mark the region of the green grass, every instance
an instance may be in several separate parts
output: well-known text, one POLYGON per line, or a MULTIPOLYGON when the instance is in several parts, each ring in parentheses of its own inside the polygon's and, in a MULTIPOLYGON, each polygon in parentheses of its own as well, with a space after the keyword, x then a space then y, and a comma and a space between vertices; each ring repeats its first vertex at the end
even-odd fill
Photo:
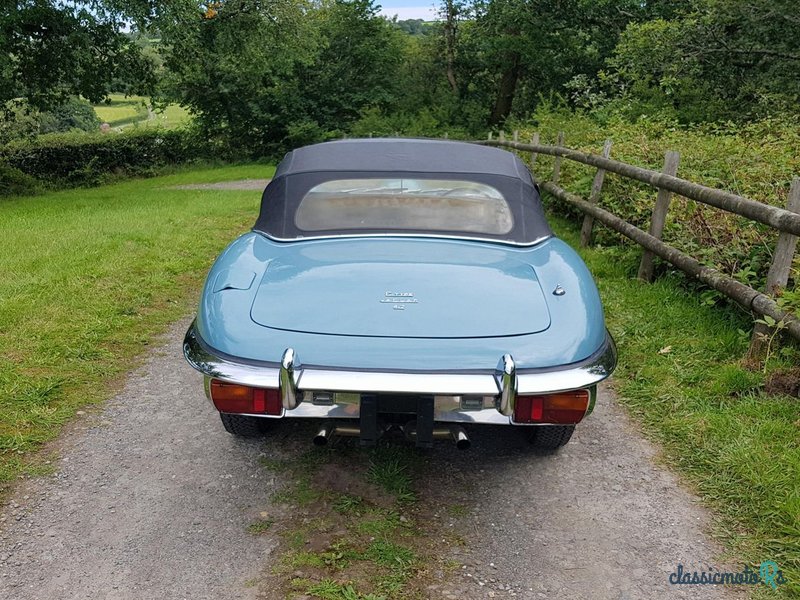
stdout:
POLYGON ((81 407, 107 398, 114 390, 116 381, 147 353, 156 335, 164 331, 169 323, 193 310, 201 282, 213 259, 231 239, 254 223, 259 203, 259 192, 208 190, 166 190, 175 184, 267 177, 273 173, 273 167, 252 165, 182 170, 168 176, 88 189, 79 189, 0 201, 0 273, 0 419, 0 484, 38 468, 30 453, 57 435, 61 425, 81 407))
POLYGON ((372 509, 356 524, 355 528, 357 532, 376 538, 389 536, 398 530, 402 524, 399 513, 393 510, 372 509))
MULTIPOLYGON (((581 253, 597 279, 606 310, 608 324, 619 346, 620 365, 614 379, 619 398, 644 425, 646 432, 664 447, 664 461, 693 485, 707 504, 716 510, 715 533, 725 544, 732 560, 757 565, 764 560, 775 559, 790 582, 770 597, 796 597, 800 592, 800 403, 797 398, 766 395, 762 390, 764 374, 744 369, 741 358, 746 354, 751 317, 736 308, 707 306, 681 275, 669 274, 648 285, 635 279, 639 252, 629 247, 592 248, 581 253)), ((560 235, 577 248, 577 228, 558 219, 551 220, 560 235)), ((790 347, 777 357, 772 367, 795 365, 798 353, 790 347)), ((713 557, 694 557, 706 561, 713 557)))
POLYGON ((257 535, 267 532, 271 528, 274 523, 274 519, 259 519, 250 524, 247 528, 247 531, 252 534, 257 535))
POLYGON ((335 510, 343 514, 352 514, 359 515, 364 511, 365 503, 362 497, 351 494, 342 494, 333 501, 332 505, 335 510))
POLYGON ((143 96, 125 96, 121 94, 111 94, 108 102, 94 105, 95 112, 102 121, 108 123, 113 128, 161 126, 167 128, 176 127, 187 122, 191 118, 187 110, 177 105, 170 105, 162 110, 155 111, 151 119, 147 109, 150 102, 150 98, 143 96))
POLYGON ((380 447, 375 450, 371 458, 368 474, 369 480, 395 496, 398 502, 406 503, 416 500, 416 495, 412 488, 412 474, 414 463, 414 457, 406 449, 397 447, 380 447))
POLYGON ((309 595, 322 600, 385 600, 385 597, 371 594, 360 594, 352 585, 339 583, 333 580, 327 579, 318 583, 310 585, 306 590, 309 595))
POLYGON ((468 516, 470 513, 469 509, 465 506, 461 504, 454 504, 447 507, 447 514, 454 518, 462 518, 468 516))
POLYGON ((272 499, 275 503, 280 503, 292 506, 294 505, 304 507, 309 505, 321 498, 320 492, 312 486, 309 476, 304 477, 299 477, 297 481, 292 485, 273 494, 272 499))

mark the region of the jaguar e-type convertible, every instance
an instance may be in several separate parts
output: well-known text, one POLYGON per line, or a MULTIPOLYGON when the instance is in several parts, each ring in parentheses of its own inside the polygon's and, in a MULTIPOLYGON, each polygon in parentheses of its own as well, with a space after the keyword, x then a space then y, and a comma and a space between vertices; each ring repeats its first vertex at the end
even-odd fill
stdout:
POLYGON ((231 243, 212 266, 201 297, 198 314, 185 336, 184 353, 188 362, 205 376, 205 390, 228 432, 242 436, 260 435, 274 419, 296 418, 320 420, 314 443, 322 445, 335 435, 358 436, 362 445, 373 445, 388 429, 401 430, 412 444, 429 448, 435 439, 450 439, 464 449, 482 425, 501 425, 525 431, 533 445, 552 450, 568 442, 577 424, 594 408, 597 384, 610 375, 616 364, 616 348, 605 326, 601 301, 591 275, 577 254, 551 232, 544 215, 537 187, 523 162, 511 152, 468 143, 398 139, 359 139, 322 143, 288 152, 264 192, 254 228, 231 243))

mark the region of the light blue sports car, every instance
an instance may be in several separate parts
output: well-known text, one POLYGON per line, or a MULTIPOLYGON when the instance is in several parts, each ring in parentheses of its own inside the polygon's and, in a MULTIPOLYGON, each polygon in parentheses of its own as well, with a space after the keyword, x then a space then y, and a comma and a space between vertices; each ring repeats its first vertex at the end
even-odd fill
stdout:
POLYGON ((312 418, 321 421, 314 443, 322 445, 335 435, 358 436, 362 445, 372 445, 389 429, 401 430, 417 446, 430 447, 435 439, 448 438, 464 449, 483 423, 523 429, 535 447, 554 449, 568 442, 577 424, 593 410, 597 384, 613 372, 617 352, 605 326, 600 297, 589 272, 575 251, 553 235, 543 214, 538 189, 526 167, 514 154, 498 149, 458 142, 392 139, 331 141, 298 149, 286 155, 263 194, 260 214, 253 229, 236 240, 218 257, 207 278, 197 316, 186 335, 183 351, 189 363, 205 375, 205 387, 228 432, 242 436, 260 435, 275 418, 312 418))

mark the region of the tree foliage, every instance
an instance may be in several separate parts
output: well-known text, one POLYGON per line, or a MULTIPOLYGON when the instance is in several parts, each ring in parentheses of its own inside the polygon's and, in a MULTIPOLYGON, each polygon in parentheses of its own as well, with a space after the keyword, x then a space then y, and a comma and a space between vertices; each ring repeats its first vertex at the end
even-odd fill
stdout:
MULTIPOLYGON (((353 132, 401 131, 432 135, 445 130, 465 136, 532 115, 543 100, 632 118, 659 115, 682 124, 749 119, 784 112, 797 113, 800 105, 800 22, 794 0, 621 0, 440 0, 437 22, 388 20, 378 15, 375 0, 145 0, 26 0, 0 8, 0 48, 8 59, 0 63, 0 100, 9 115, 15 105, 49 110, 78 95, 96 102, 110 90, 144 94, 159 76, 154 98, 159 103, 177 102, 188 108, 208 140, 222 140, 256 155, 353 132)), ((23 129, 28 121, 19 117, 16 124, 23 129)))
POLYGON ((774 0, 768 3, 749 0, 698 0, 685 4, 681 12, 673 12, 670 17, 632 24, 627 28, 609 64, 618 76, 624 91, 636 100, 646 100, 648 104, 671 108, 681 120, 697 121, 765 115, 776 110, 795 110, 800 99, 800 15, 794 0, 774 0))
POLYGON ((311 141, 346 130, 368 106, 387 107, 395 102, 399 78, 398 73, 403 62, 405 37, 399 29, 379 16, 371 0, 326 0, 316 3, 299 0, 227 0, 210 3, 179 1, 142 3, 128 7, 141 27, 159 31, 165 77, 159 92, 163 102, 176 101, 189 108, 209 135, 224 134, 255 153, 263 153, 282 143, 294 144, 311 141))
POLYGON ((113 78, 125 72, 143 82, 143 87, 152 82, 150 62, 145 59, 122 29, 121 14, 98 1, 76 2, 61 2, 57 0, 22 0, 0 4, 0 78, 0 106, 21 99, 34 108, 47 109, 64 103, 70 96, 82 96, 96 103, 106 96, 113 78))

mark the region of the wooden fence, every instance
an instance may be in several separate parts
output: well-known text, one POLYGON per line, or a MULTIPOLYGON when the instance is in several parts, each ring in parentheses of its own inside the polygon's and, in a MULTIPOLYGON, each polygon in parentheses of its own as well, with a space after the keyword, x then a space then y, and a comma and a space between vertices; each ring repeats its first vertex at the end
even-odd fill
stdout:
MULTIPOLYGON (((593 223, 597 220, 642 246, 644 250, 638 273, 639 278, 651 282, 653 274, 653 257, 658 256, 688 274, 698 279, 758 315, 772 319, 781 329, 785 329, 796 339, 800 340, 800 319, 784 310, 773 299, 787 284, 800 230, 800 178, 793 179, 786 210, 728 192, 701 185, 676 177, 680 154, 670 151, 666 153, 663 170, 658 172, 610 159, 611 141, 606 141, 601 155, 587 153, 564 147, 564 134, 559 132, 556 145, 541 145, 537 132, 529 143, 520 143, 516 131, 512 141, 507 141, 503 133, 495 140, 490 132, 488 140, 475 142, 484 145, 497 146, 530 153, 531 163, 535 165, 537 154, 543 154, 555 157, 551 181, 538 181, 540 187, 555 197, 575 206, 585 213, 581 231, 581 246, 591 243, 593 223), (767 278, 766 294, 754 289, 710 267, 702 265, 698 260, 665 243, 661 239, 671 198, 673 193, 764 224, 780 232, 767 278), (657 189, 649 231, 640 229, 598 206, 606 171, 649 184, 657 189), (561 162, 563 158, 597 168, 588 199, 583 199, 559 187, 561 162)), ((765 340, 774 329, 757 321, 751 341, 750 357, 761 357, 765 349, 765 340)))

